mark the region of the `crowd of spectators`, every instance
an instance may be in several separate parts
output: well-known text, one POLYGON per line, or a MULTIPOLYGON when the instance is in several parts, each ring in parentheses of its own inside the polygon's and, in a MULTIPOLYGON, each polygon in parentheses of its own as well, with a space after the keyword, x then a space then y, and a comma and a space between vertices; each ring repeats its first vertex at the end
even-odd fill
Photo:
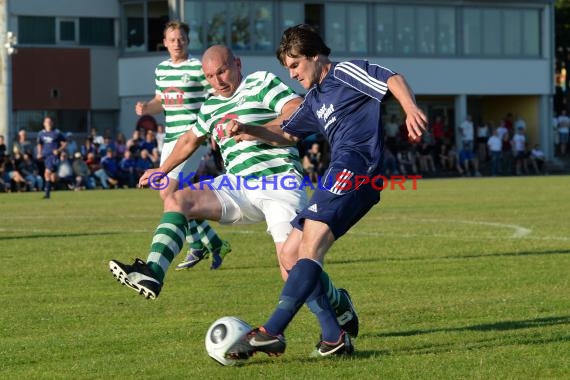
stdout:
MULTIPOLYGON (((491 122, 480 121, 474 122, 470 114, 455 127, 441 116, 436 116, 430 122, 430 129, 419 142, 409 142, 404 123, 398 119, 398 115, 390 115, 384 126, 385 149, 384 154, 384 172, 388 175, 421 175, 425 177, 481 176, 485 175, 498 176, 544 174, 545 155, 536 144, 530 148, 526 136, 526 122, 521 118, 509 113, 495 125, 491 122), (458 148, 454 142, 461 142, 458 148)), ((313 181, 324 173, 328 162, 326 142, 317 136, 312 136, 308 141, 306 140, 299 146, 305 172, 313 181)))
MULTIPOLYGON (((440 115, 431 120, 429 132, 425 134, 420 142, 413 143, 408 140, 405 126, 396 115, 390 115, 385 125, 385 141, 384 170, 387 175, 419 174, 425 177, 544 174, 545 155, 537 146, 529 147, 526 136, 526 124, 523 119, 508 113, 496 126, 491 122, 479 122, 475 125, 470 114, 455 128, 440 115), (454 141, 460 141, 461 145, 457 148, 454 141), (456 132, 460 138, 456 139, 456 132)), ((70 132, 64 134, 66 142, 65 149, 57 154, 55 189, 68 190, 131 188, 136 186, 139 176, 147 169, 158 166, 164 138, 164 127, 159 124, 155 130, 147 128, 136 128, 128 139, 120 132, 114 138, 108 129, 101 136, 94 127, 84 140, 79 143, 70 132)), ((44 168, 46 164, 38 153, 39 146, 28 138, 26 131, 22 129, 18 133, 10 153, 5 146, 4 137, 0 135, 0 192, 41 191, 45 187, 44 168)), ((312 135, 298 144, 305 173, 314 183, 324 174, 330 158, 326 141, 320 135, 312 135)), ((567 155, 569 117, 563 112, 554 119, 558 155, 567 155)), ((200 173, 218 174, 223 171, 220 158, 215 149, 210 149, 198 169, 200 173)))
POLYGON ((88 190, 98 188, 104 189, 129 188, 135 187, 139 177, 146 169, 158 166, 160 154, 164 139, 164 128, 160 124, 156 130, 135 129, 129 139, 119 132, 114 138, 108 130, 101 136, 94 127, 84 140, 79 143, 70 132, 61 134, 65 142, 64 149, 44 160, 41 153, 41 145, 29 139, 25 130, 20 130, 14 143, 12 151, 7 150, 4 140, 4 136, 0 136, 0 192, 42 191, 46 185, 45 166, 54 167, 55 179, 53 185, 55 190, 88 190))

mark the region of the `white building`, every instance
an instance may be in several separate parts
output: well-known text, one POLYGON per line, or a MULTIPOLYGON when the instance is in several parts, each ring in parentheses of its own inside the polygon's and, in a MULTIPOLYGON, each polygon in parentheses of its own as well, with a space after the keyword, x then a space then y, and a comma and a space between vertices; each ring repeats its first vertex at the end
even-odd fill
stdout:
MULTIPOLYGON (((106 128, 129 136, 137 121, 133 108, 137 100, 152 98, 154 89, 153 74, 154 66, 166 56, 162 46, 163 23, 170 18, 182 19, 191 25, 191 52, 197 57, 209 44, 226 43, 242 58, 245 73, 263 69, 274 72, 300 92, 302 88, 287 77, 287 72, 278 64, 274 52, 282 32, 286 27, 305 22, 318 27, 333 52, 332 59, 364 58, 405 74, 415 92, 418 102, 432 119, 440 113, 456 128, 468 113, 475 119, 497 123, 509 112, 526 120, 528 137, 531 143, 537 142, 551 157, 553 141, 551 123, 554 71, 554 6, 551 0, 516 1, 512 0, 435 0, 403 0, 329 1, 323 2, 288 0, 243 1, 199 0, 7 0, 5 31, 13 31, 18 38, 17 53, 11 56, 12 64, 2 66, 11 80, 11 107, 13 111, 9 127, 0 125, 0 134, 13 136, 18 129, 38 130, 42 115, 48 112, 56 115, 60 129, 81 134, 95 126, 101 134, 106 128)), ((395 104, 387 104, 387 114, 400 112, 395 104)), ((10 88, 10 79, 4 82, 10 88)))

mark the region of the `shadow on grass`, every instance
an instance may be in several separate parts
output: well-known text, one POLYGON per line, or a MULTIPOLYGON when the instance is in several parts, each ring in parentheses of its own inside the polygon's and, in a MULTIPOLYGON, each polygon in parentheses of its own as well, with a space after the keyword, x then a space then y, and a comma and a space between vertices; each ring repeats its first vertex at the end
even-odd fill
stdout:
POLYGON ((376 257, 353 259, 353 260, 344 258, 335 260, 334 257, 327 261, 327 264, 331 264, 335 265, 340 264, 356 264, 376 262, 397 261, 418 261, 427 260, 432 261, 454 259, 470 259, 498 257, 534 256, 549 255, 561 255, 570 254, 570 249, 554 249, 556 250, 534 251, 511 252, 501 253, 493 253, 471 254, 460 255, 440 256, 390 257, 376 257))
POLYGON ((443 332, 479 331, 497 331, 516 330, 521 329, 542 327, 556 325, 570 324, 570 316, 564 316, 562 317, 553 317, 539 318, 530 320, 514 321, 505 321, 493 323, 459 327, 440 328, 428 329, 420 329, 395 332, 388 332, 376 334, 373 336, 382 337, 398 337, 411 336, 443 332))
POLYGON ((77 237, 98 236, 115 235, 124 234, 124 232, 120 232, 94 232, 90 233, 86 232, 76 233, 65 233, 45 234, 47 233, 24 235, 10 236, 0 237, 0 241, 6 240, 27 239, 52 238, 77 237))

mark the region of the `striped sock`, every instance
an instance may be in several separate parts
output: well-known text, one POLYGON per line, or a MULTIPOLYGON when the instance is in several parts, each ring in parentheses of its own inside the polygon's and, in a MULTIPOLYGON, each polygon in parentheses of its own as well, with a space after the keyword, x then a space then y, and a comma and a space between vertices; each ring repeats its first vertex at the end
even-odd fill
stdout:
POLYGON ((320 276, 321 283, 323 287, 323 290, 327 297, 331 306, 335 311, 336 315, 339 316, 343 314, 349 310, 349 303, 347 297, 336 288, 325 271, 323 271, 320 276))
POLYGON ((190 249, 194 249, 199 250, 206 248, 204 244, 202 243, 201 239, 201 235, 198 224, 199 221, 193 220, 188 220, 188 232, 186 235, 186 240, 190 249))
POLYGON ((217 234, 215 230, 211 227, 207 221, 203 220, 196 220, 196 221, 202 244, 211 252, 221 249, 223 243, 221 239, 217 234))
POLYGON ((163 281, 166 273, 173 260, 180 252, 184 244, 186 234, 188 227, 188 223, 186 218, 183 214, 175 212, 165 212, 162 217, 155 231, 151 246, 150 252, 147 259, 147 263, 150 268, 156 275, 158 280, 163 281))

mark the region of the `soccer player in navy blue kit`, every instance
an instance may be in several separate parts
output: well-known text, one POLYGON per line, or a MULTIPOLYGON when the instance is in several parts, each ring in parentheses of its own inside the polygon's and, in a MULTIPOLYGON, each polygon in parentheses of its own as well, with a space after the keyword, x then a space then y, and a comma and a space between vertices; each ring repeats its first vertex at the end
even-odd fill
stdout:
POLYGON ((59 164, 59 153, 65 149, 67 145, 65 137, 59 130, 54 128, 54 123, 52 117, 46 116, 43 121, 44 129, 38 133, 37 140, 37 159, 43 161, 44 165, 45 192, 44 199, 49 199, 53 184, 56 180, 57 167, 59 164))
POLYGON ((427 118, 417 105, 413 94, 404 77, 388 69, 362 60, 356 60, 337 63, 329 60, 330 49, 310 26, 298 25, 285 30, 276 57, 289 71, 291 78, 296 79, 308 91, 302 104, 292 116, 280 126, 271 126, 265 129, 255 128, 233 121, 227 127, 227 132, 240 142, 240 134, 254 136, 275 144, 299 140, 318 131, 327 137, 331 150, 331 161, 323 182, 327 188, 317 189, 308 205, 292 222, 294 228, 285 243, 284 250, 297 250, 299 259, 291 270, 281 293, 277 307, 264 325, 251 331, 229 349, 226 356, 235 359, 245 359, 257 352, 264 352, 272 356, 280 355, 286 350, 284 331, 305 301, 319 319, 323 335, 313 355, 318 357, 353 353, 352 340, 339 326, 319 281, 325 254, 331 246, 367 213, 380 199, 379 184, 373 185, 357 178, 372 178, 381 173, 383 150, 383 131, 379 104, 389 91, 398 100, 406 114, 406 126, 410 140, 418 141, 427 125, 427 118))

